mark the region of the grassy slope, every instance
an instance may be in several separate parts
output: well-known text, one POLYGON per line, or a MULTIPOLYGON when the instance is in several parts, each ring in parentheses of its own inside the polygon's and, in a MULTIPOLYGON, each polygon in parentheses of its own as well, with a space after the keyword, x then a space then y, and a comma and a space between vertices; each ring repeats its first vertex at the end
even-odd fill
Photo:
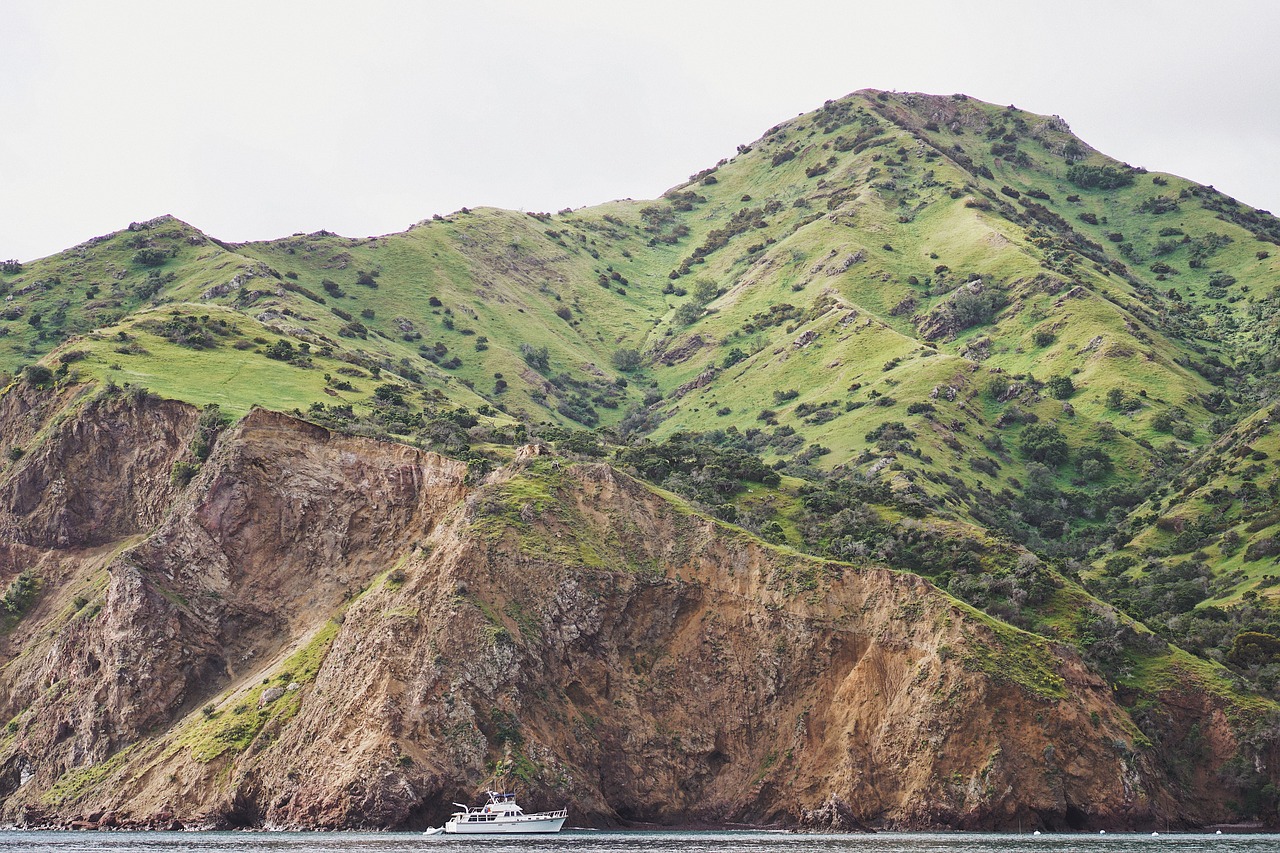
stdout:
POLYGON ((1142 563, 1149 557, 1162 560, 1172 570, 1200 560, 1208 565, 1216 582, 1202 605, 1226 607, 1256 596, 1274 603, 1280 598, 1280 565, 1274 555, 1256 551, 1267 540, 1280 537, 1280 515, 1268 490, 1280 481, 1274 462, 1280 455, 1280 436, 1274 431, 1275 409, 1262 409, 1213 442, 1177 482, 1158 491, 1131 512, 1129 530, 1134 534, 1112 553, 1096 561, 1090 575, 1107 575, 1106 560, 1129 557, 1133 565, 1126 563, 1121 575, 1137 583, 1147 574, 1142 563))
MULTIPOLYGON (((1208 357, 1238 354, 1256 324, 1245 322, 1253 297, 1274 280, 1276 260, 1256 257, 1266 243, 1190 198, 1166 214, 1137 213, 1144 200, 1197 188, 1179 177, 1142 174, 1131 187, 1084 191, 1066 182, 1068 146, 1091 163, 1107 163, 1054 120, 965 99, 863 92, 777 126, 741 154, 654 202, 619 202, 549 217, 479 209, 420 224, 405 233, 361 240, 321 234, 227 247, 168 217, 80 246, 2 279, 14 318, 0 326, 0 363, 12 369, 50 349, 62 337, 121 320, 148 303, 193 302, 237 309, 275 333, 334 347, 335 355, 419 378, 423 388, 474 408, 485 399, 524 421, 574 424, 562 402, 576 395, 605 424, 615 423, 646 394, 660 393, 658 437, 678 429, 753 428, 762 409, 777 409, 777 423, 830 450, 820 465, 848 464, 868 447, 864 435, 886 420, 905 420, 918 434, 918 457, 897 460, 920 489, 944 496, 962 490, 998 492, 1026 476, 1019 453, 977 449, 1006 406, 981 393, 993 376, 1073 376, 1072 417, 1057 402, 1025 390, 1013 403, 1062 428, 1074 448, 1096 443, 1104 421, 1125 433, 1106 442, 1120 474, 1088 485, 1093 490, 1143 469, 1152 456, 1140 443, 1158 440, 1149 423, 1161 409, 1178 405, 1195 431, 1189 445, 1203 444, 1212 415, 1199 402, 1213 387, 1195 368, 1208 357), (1008 302, 989 322, 926 337, 923 322, 974 276, 1008 302), (666 291, 706 279, 722 291, 703 319, 686 328, 673 325, 674 309, 690 297, 666 291), (671 282, 671 272, 741 211, 760 211, 755 221, 671 282), (609 357, 621 346, 645 350, 651 357, 620 392, 600 393, 620 378, 609 357), (1230 239, 1197 270, 1188 265, 1192 245, 1159 234, 1171 228, 1194 240, 1212 232, 1230 239), (173 255, 156 271, 176 277, 145 300, 147 273, 134 257, 145 247, 173 255), (683 396, 676 390, 722 363, 734 347, 751 356, 683 396), (521 344, 548 348, 549 368, 540 376, 521 359, 521 344), (1057 226, 1027 218, 1028 191, 1059 219, 1057 226), (826 402, 837 417, 815 425, 795 409, 826 402), (785 303, 796 316, 765 328, 752 320, 785 303), (1106 393, 1120 387, 1136 404, 1119 413, 1106 408, 1106 393), (343 337, 337 310, 364 324, 366 337, 343 337), (592 387, 554 388, 546 380, 562 372, 592 387), (1209 280, 1225 273, 1237 282, 1209 299, 1209 280), (904 407, 930 400, 937 417, 908 416, 904 407), (1149 267, 1156 254, 1178 272, 1158 279, 1149 267), (772 391, 797 390, 787 405, 774 405, 772 391), (1053 333, 1053 344, 1035 347, 1032 331, 1053 333), (377 288, 357 284, 360 271, 374 274, 377 288), (320 285, 328 278, 346 294, 335 298, 320 285), (990 153, 1007 139, 1018 155, 990 153), (1094 244, 1093 259, 1077 252, 1082 240, 1094 244), (431 363, 420 354, 424 346, 444 355, 431 363)), ((156 357, 121 359, 121 378, 199 402, 221 398, 232 409, 256 402, 285 409, 328 401, 316 376, 266 367, 250 353, 180 353, 148 345, 156 357), (188 378, 206 371, 224 389, 215 393, 188 378)), ((1018 425, 1000 430, 1006 448, 1017 447, 1018 425)), ((1078 475, 1066 465, 1056 472, 1062 486, 1078 475)))
MULTIPOLYGON (((682 429, 759 428, 764 408, 803 437, 793 448, 765 447, 766 458, 790 458, 814 443, 830 450, 814 464, 869 469, 892 451, 894 485, 933 494, 963 518, 977 495, 988 498, 1027 480, 1017 424, 996 426, 1013 405, 1061 427, 1073 449, 1101 445, 1115 462, 1115 473, 1085 484, 1069 462, 1054 471, 1058 484, 1096 491, 1141 475, 1171 438, 1151 426, 1157 413, 1181 406, 1191 433, 1174 445, 1193 449, 1213 439, 1205 397, 1215 391, 1209 360, 1245 361, 1275 334, 1256 300, 1274 290, 1278 263, 1260 234, 1275 221, 1175 176, 1140 173, 1130 187, 1087 191, 1067 182, 1068 158, 1119 166, 1080 142, 1059 121, 968 99, 862 92, 777 126, 751 147, 654 201, 623 201, 547 216, 479 208, 423 223, 401 234, 356 240, 323 233, 241 245, 224 245, 169 217, 143 223, 0 276, 10 319, 0 321, 0 366, 10 370, 62 347, 87 352, 70 370, 239 413, 252 405, 305 410, 314 402, 365 404, 382 380, 415 386, 414 406, 441 397, 473 409, 487 402, 523 421, 581 426, 563 412, 571 397, 593 407, 601 425, 613 425, 649 394, 658 438, 682 429), (147 331, 146 322, 177 312, 226 320, 235 331, 210 350, 191 351, 147 331), (1006 303, 983 323, 939 331, 930 322, 973 277, 1006 303), (1031 387, 1002 402, 986 391, 992 380, 1023 381, 1071 375, 1071 409, 1031 387), (904 421, 915 433, 912 452, 877 450, 865 436, 886 421, 904 421), (711 282, 719 293, 693 325, 677 325, 676 313, 700 279, 711 282), (313 345, 310 367, 265 359, 266 346, 281 339, 313 345), (136 253, 145 248, 168 252, 154 293, 136 253), (624 376, 609 361, 622 346, 646 353, 642 367, 624 376), (535 372, 521 356, 521 344, 548 348, 549 369, 535 372), (1209 233, 1230 239, 1192 268, 1192 250, 1209 233), (355 365, 354 391, 327 389, 324 376, 355 365), (1153 195, 1177 200, 1176 211, 1139 212, 1153 195), (707 240, 745 218, 750 224, 716 245, 707 240), (1122 411, 1107 407, 1107 394, 1119 388, 1129 397, 1122 411), (785 304, 795 309, 777 325, 760 321, 785 304), (812 407, 826 403, 834 418, 815 423, 812 407), (749 356, 728 369, 721 366, 735 347, 749 356), (144 352, 120 353, 122 332, 144 352), (926 402, 936 411, 907 414, 907 405, 926 402), (1034 332, 1051 332, 1053 342, 1037 347, 1034 332), (773 391, 789 389, 797 396, 777 404, 773 391), (337 310, 364 325, 360 338, 337 310)), ((1238 554, 1213 556, 1228 574, 1242 568, 1238 554)), ((1137 534, 1132 549, 1166 535, 1153 527, 1137 534)))

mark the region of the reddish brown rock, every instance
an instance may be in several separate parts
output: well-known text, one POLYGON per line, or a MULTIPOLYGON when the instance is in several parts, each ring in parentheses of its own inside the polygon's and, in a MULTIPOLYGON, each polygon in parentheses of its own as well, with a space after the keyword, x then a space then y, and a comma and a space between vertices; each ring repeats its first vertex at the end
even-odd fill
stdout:
POLYGON ((799 823, 815 827, 1116 828, 1229 820, 1231 791, 1218 774, 1238 745, 1221 699, 1190 687, 1161 708, 1169 749, 1197 724, 1199 752, 1176 760, 1136 744, 1134 724, 1106 685, 1069 649, 998 629, 915 575, 802 558, 696 515, 605 465, 569 465, 530 447, 480 485, 467 485, 465 464, 401 445, 340 436, 288 416, 257 410, 224 432, 197 476, 183 489, 168 476, 195 434, 196 411, 134 394, 14 400, 0 400, 6 431, 32 446, 0 476, 1 582, 29 567, 39 574, 42 592, 1 641, 0 718, 16 721, 0 749, 0 821, 63 825, 97 814, 100 827, 422 827, 485 784, 496 761, 514 770, 527 807, 569 806, 574 823, 799 823), (1046 685, 1004 679, 998 667, 1024 653, 1044 662, 1046 685), (288 658, 309 648, 318 668, 311 672, 288 658))

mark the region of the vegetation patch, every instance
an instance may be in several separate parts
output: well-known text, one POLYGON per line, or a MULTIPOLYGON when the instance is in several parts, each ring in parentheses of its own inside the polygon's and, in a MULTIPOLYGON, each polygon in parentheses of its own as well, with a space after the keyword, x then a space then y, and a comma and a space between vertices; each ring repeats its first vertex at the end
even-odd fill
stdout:
POLYGON ((199 762, 208 763, 227 753, 238 754, 247 750, 269 723, 284 724, 296 714, 301 704, 300 687, 313 681, 340 627, 336 621, 331 621, 317 631, 303 648, 290 655, 264 683, 205 707, 200 718, 188 724, 178 737, 177 747, 190 749, 192 757, 199 762), (270 689, 279 696, 268 703, 262 695, 270 689), (292 683, 300 686, 290 691, 292 683))

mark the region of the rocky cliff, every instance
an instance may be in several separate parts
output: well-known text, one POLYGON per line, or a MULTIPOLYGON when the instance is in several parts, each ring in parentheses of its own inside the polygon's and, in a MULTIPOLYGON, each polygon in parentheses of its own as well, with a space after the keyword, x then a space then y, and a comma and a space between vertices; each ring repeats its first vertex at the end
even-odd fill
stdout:
POLYGON ((1190 685, 1163 706, 1169 742, 1195 728, 1195 750, 1154 749, 1112 691, 1069 647, 1017 630, 952 599, 922 579, 881 566, 825 562, 769 546, 603 464, 574 464, 531 446, 482 482, 470 482, 465 464, 398 444, 341 436, 285 415, 258 409, 223 432, 188 484, 174 465, 194 465, 199 411, 143 394, 82 388, 56 396, 19 384, 0 399, 6 466, 0 474, 0 582, 7 585, 0 683, 0 819, 26 825, 423 827, 497 775, 520 789, 531 807, 569 805, 573 824, 728 822, 890 827, 1123 827, 1227 820, 1234 791, 1219 774, 1241 745, 1231 699, 1190 685))

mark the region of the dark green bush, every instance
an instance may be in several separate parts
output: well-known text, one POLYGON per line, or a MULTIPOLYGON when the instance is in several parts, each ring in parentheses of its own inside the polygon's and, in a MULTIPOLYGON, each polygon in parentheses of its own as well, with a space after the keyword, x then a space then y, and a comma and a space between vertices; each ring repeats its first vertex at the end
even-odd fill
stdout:
POLYGON ((39 389, 44 390, 52 387, 54 383, 54 376, 51 370, 43 365, 37 364, 27 365, 23 370, 23 375, 26 382, 33 387, 39 389))
POLYGON ((641 354, 637 349, 631 348, 620 348, 613 353, 611 357, 611 361, 614 367, 623 372, 630 372, 639 368, 642 362, 642 358, 641 354))
POLYGON ((1046 386, 1053 397, 1062 400, 1068 399, 1075 391, 1074 383, 1069 376, 1056 376, 1051 378, 1046 382, 1046 386))
POLYGON ((1066 178, 1073 184, 1084 189, 1115 189, 1131 185, 1135 182, 1132 170, 1128 169, 1123 170, 1110 166, 1095 166, 1083 164, 1074 164, 1068 168, 1066 178))
POLYGON ((164 264, 168 259, 168 254, 162 250, 151 248, 144 248, 139 250, 134 254, 132 259, 133 263, 143 266, 156 267, 164 264))
POLYGON ((527 343, 520 343, 519 350, 524 361, 530 366, 537 370, 546 371, 549 367, 549 352, 547 346, 535 347, 527 343))
POLYGON ((1019 443, 1020 450, 1029 458, 1050 466, 1057 466, 1066 461, 1069 455, 1069 447, 1064 436, 1057 426, 1050 424, 1032 424, 1024 429, 1019 443))
POLYGON ((187 486, 198 472, 200 467, 199 464, 182 461, 178 461, 173 464, 171 471, 171 480, 172 484, 181 488, 187 486))

